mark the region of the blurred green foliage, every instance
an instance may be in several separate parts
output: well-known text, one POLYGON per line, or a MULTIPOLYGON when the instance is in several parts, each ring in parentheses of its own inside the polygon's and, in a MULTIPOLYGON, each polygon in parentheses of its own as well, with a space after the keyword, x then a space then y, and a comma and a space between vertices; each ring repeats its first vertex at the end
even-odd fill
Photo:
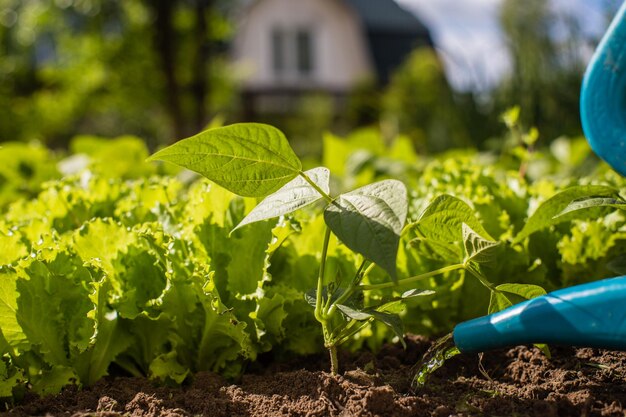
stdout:
POLYGON ((587 41, 579 23, 573 15, 554 12, 549 2, 541 0, 530 0, 523 2, 512 0, 505 0, 500 10, 500 21, 512 60, 512 71, 496 90, 494 94, 494 101, 500 109, 519 104, 522 110, 521 120, 524 124, 537 127, 543 136, 542 140, 546 143, 562 135, 580 135, 579 107, 580 87, 585 67, 585 57, 582 50, 587 41))
MULTIPOLYGON (((240 97, 227 52, 235 30, 234 15, 243 2, 236 0, 0 0, 0 141, 39 141, 55 148, 65 148, 73 136, 81 134, 114 137, 130 134, 144 139, 150 149, 199 132, 217 115, 229 123, 245 117, 245 97, 240 97)), ((583 31, 573 15, 562 12, 557 14, 547 1, 502 1, 499 19, 512 61, 512 72, 490 91, 454 91, 449 87, 438 52, 429 48, 413 51, 384 86, 372 80, 359 82, 347 97, 336 97, 324 91, 312 91, 296 100, 289 113, 281 115, 259 115, 254 121, 271 123, 284 130, 301 156, 317 158, 321 155, 322 134, 327 130, 344 135, 361 126, 380 126, 387 141, 399 134, 408 136, 419 153, 431 153, 464 146, 501 150, 509 144, 500 140, 506 130, 498 116, 508 108, 520 105, 519 126, 540 131, 537 147, 546 146, 561 136, 576 137, 581 134, 578 113, 579 86, 584 68, 584 52, 598 40, 583 31)), ((607 18, 614 8, 607 1, 607 18)))
POLYGON ((151 146, 190 134, 205 126, 211 115, 232 105, 234 93, 220 46, 231 33, 231 25, 225 17, 232 2, 201 0, 194 2, 181 1, 99 0, 3 0, 0 4, 0 44, 2 59, 0 63, 0 141, 27 141, 36 139, 53 146, 65 146, 73 135, 82 133, 109 136, 132 134, 145 138, 151 146))
POLYGON ((442 64, 435 52, 427 47, 415 51, 409 55, 404 63, 393 75, 389 84, 385 90, 382 99, 382 112, 383 124, 396 132, 406 133, 413 141, 417 149, 422 151, 439 152, 450 148, 468 146, 472 145, 468 127, 461 115, 463 109, 455 103, 453 93, 446 79, 442 64))

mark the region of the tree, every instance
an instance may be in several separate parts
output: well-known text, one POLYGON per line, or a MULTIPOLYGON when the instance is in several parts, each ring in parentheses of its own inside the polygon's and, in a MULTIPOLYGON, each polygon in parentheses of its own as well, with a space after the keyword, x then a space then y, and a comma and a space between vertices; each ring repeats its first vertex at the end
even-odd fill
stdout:
POLYGON ((501 25, 506 39, 512 60, 512 69, 510 77, 499 86, 495 93, 496 108, 501 111, 514 105, 518 105, 522 108, 521 119, 523 125, 538 127, 543 139, 551 140, 561 135, 580 135, 580 129, 578 108, 580 85, 584 71, 584 62, 580 51, 584 40, 576 19, 566 14, 556 14, 550 7, 550 3, 543 0, 529 0, 522 2, 515 0, 504 0, 500 14, 501 25))
POLYGON ((54 2, 42 0, 6 0, 0 21, 0 43, 3 58, 0 70, 0 140, 25 140, 38 139, 52 146, 64 146, 71 137, 79 133, 113 136, 129 133, 141 136, 153 145, 170 142, 201 130, 216 111, 232 102, 233 90, 225 69, 221 45, 231 32, 228 14, 236 2, 220 0, 59 0, 54 2))
POLYGON ((456 102, 455 97, 446 79, 442 65, 434 50, 430 48, 420 48, 411 53, 402 66, 394 72, 382 98, 382 112, 383 124, 395 126, 396 133, 404 133, 409 135, 418 149, 425 151, 440 151, 452 147, 467 146, 471 144, 467 129, 460 113, 460 108, 456 102))

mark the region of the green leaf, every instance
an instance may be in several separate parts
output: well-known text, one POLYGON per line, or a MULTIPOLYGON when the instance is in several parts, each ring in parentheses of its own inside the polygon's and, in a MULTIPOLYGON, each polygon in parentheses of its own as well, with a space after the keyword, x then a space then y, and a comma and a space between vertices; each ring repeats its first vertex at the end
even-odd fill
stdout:
POLYGON ((354 320, 361 321, 372 319, 377 320, 389 327, 400 340, 402 344, 406 347, 404 340, 403 341, 404 331, 402 321, 399 315, 383 311, 379 311, 374 309, 369 309, 359 310, 343 305, 337 304, 337 308, 348 317, 354 320))
POLYGON ((626 202, 613 198, 591 198, 576 200, 572 202, 559 213, 552 218, 553 221, 557 221, 563 216, 582 210, 598 207, 606 207, 615 208, 623 210, 626 210, 626 202))
POLYGON ((402 302, 408 299, 432 295, 436 292, 432 290, 414 289, 410 290, 406 291, 399 296, 388 298, 383 298, 380 303, 376 305, 368 306, 366 310, 371 311, 373 310, 383 312, 397 313, 401 312, 406 309, 406 305, 402 302))
POLYGON ((462 257, 459 248, 454 243, 438 241, 434 239, 417 237, 419 238, 412 239, 409 243, 419 255, 429 259, 451 262, 455 263, 460 261, 462 257))
POLYGON ((95 321, 95 329, 90 348, 79 355, 73 363, 82 384, 91 385, 107 374, 109 366, 118 355, 126 350, 133 342, 132 336, 124 329, 116 311, 111 309, 108 302, 108 297, 112 290, 111 280, 107 277, 101 281, 93 284, 94 290, 89 294, 89 298, 93 304, 93 309, 89 314, 95 321))
POLYGON ((173 163, 199 173, 223 187, 241 196, 262 197, 275 191, 297 176, 301 169, 301 162, 291 148, 283 133, 272 126, 252 123, 245 123, 207 130, 192 137, 180 141, 152 155, 148 160, 161 160, 173 163))
POLYGON ((509 129, 510 129, 516 126, 518 122, 520 114, 520 110, 521 110, 519 106, 515 106, 508 109, 500 115, 501 119, 509 129))
POLYGON ((67 355, 65 340, 66 334, 61 317, 61 306, 63 299, 60 294, 50 290, 54 285, 55 277, 44 263, 35 260, 25 271, 28 275, 28 279, 17 279, 16 288, 19 295, 17 302, 17 315, 18 321, 31 344, 37 346, 43 357, 49 364, 67 366, 69 362, 67 355))
POLYGON ((354 320, 361 321, 372 319, 377 320, 389 327, 395 335, 399 337, 404 346, 403 336, 404 338, 404 327, 400 318, 397 314, 389 313, 385 311, 380 311, 371 309, 359 310, 341 304, 337 304, 337 308, 348 317, 354 320))
POLYGON ((0 398, 8 398, 13 396, 13 388, 21 384, 24 380, 23 371, 19 369, 14 369, 12 373, 7 367, 4 361, 0 360, 0 398))
POLYGON ((505 294, 492 291, 490 296, 490 300, 488 310, 488 314, 492 314, 503 310, 513 305, 511 301, 507 298, 505 294))
POLYGON ((406 348, 406 343, 404 340, 404 327, 401 319, 399 315, 386 312, 378 311, 370 311, 375 320, 377 320, 388 326, 399 339, 403 346, 406 348))
POLYGON ((431 290, 417 289, 412 289, 402 293, 400 298, 404 300, 405 299, 431 295, 435 294, 435 291, 431 290))
POLYGON ((354 320, 360 321, 367 320, 374 316, 369 312, 361 310, 358 310, 348 306, 340 304, 337 304, 337 308, 348 317, 354 320))
POLYGON ((444 242, 452 242, 462 240, 462 224, 466 224, 479 235, 488 239, 492 239, 477 218, 474 210, 468 204, 461 200, 450 195, 445 194, 435 198, 420 215, 415 225, 425 237, 444 242))
POLYGON ((18 294, 16 286, 17 276, 15 272, 0 274, 0 331, 9 345, 15 347, 17 346, 28 345, 28 340, 23 330, 18 321, 17 306, 17 302, 18 294))
POLYGON ((470 228, 467 224, 462 223, 463 243, 466 253, 465 262, 471 261, 483 264, 490 263, 496 260, 497 251, 499 246, 499 242, 497 242, 485 239, 480 236, 470 228))
MULTIPOLYGON (((226 252, 231 259, 227 267, 227 288, 233 295, 240 296, 255 293, 259 281, 263 280, 265 273, 265 266, 268 246, 273 239, 272 230, 274 225, 263 223, 258 223, 251 226, 244 232, 239 233, 239 236, 234 236, 227 240, 226 252), (241 254, 245 254, 245 262, 240 258, 241 254)), ((216 279, 223 278, 216 275, 216 279)))
POLYGON ((0 356, 4 354, 4 353, 8 353, 10 350, 10 346, 8 342, 2 333, 1 329, 0 331, 0 356))
POLYGON ((203 289, 203 294, 200 299, 204 315, 204 319, 200 333, 200 338, 196 353, 196 369, 216 372, 225 368, 227 364, 238 359, 250 357, 253 353, 249 334, 245 331, 246 323, 237 319, 233 312, 222 303, 216 291, 212 288, 212 273, 206 279, 203 289))
MULTIPOLYGON (((281 294, 276 294, 271 297, 266 296, 259 299, 257 303, 257 307, 255 311, 248 314, 254 321, 257 339, 260 340, 264 337, 269 336, 274 338, 273 342, 278 342, 284 338, 285 334, 283 326, 283 322, 287 315, 285 308, 285 299, 281 294)), ((271 347, 271 343, 267 348, 269 350, 271 347)))
POLYGON ((546 291, 541 287, 536 285, 526 284, 509 283, 496 286, 496 291, 492 291, 489 307, 489 314, 501 311, 517 303, 546 294, 546 291))
POLYGON ((151 378, 156 378, 165 381, 168 377, 178 384, 181 384, 186 379, 190 372, 189 368, 182 365, 178 362, 177 351, 171 351, 164 354, 159 355, 150 363, 149 370, 149 374, 151 378))
POLYGON ((27 247, 20 240, 20 236, 12 232, 7 235, 0 233, 0 265, 4 265, 9 264, 21 258, 26 256, 28 253, 27 247))
POLYGON ((324 213, 325 222, 335 235, 349 248, 382 267, 391 277, 394 281, 397 279, 396 260, 400 236, 407 214, 407 192, 404 184, 396 180, 384 180, 341 195, 331 204, 327 207, 324 213))
MULTIPOLYGON (((247 224, 273 218, 290 213, 313 203, 324 197, 300 175, 285 185, 277 191, 269 195, 250 212, 233 230, 233 231, 247 224)), ((315 184, 327 194, 329 193, 329 170, 323 167, 319 167, 304 172, 315 184)))
POLYGON ((73 248, 83 261, 89 264, 96 265, 100 267, 110 275, 116 275, 116 268, 113 262, 119 254, 127 251, 128 246, 136 241, 136 236, 125 228, 122 224, 116 223, 111 219, 101 219, 97 218, 84 225, 74 233, 74 243, 73 248))
POLYGON ((606 265, 608 269, 618 275, 626 275, 626 252, 610 260, 606 265))
POLYGON ((610 197, 617 195, 616 188, 605 186, 587 185, 572 187, 558 193, 541 204, 530 217, 522 229, 513 240, 513 243, 518 243, 533 233, 537 231, 558 223, 576 218, 581 215, 580 210, 570 210, 568 216, 562 213, 569 205, 575 201, 587 198, 610 197))
POLYGON ((56 394, 61 391, 62 388, 70 384, 78 382, 78 377, 72 368, 63 366, 55 366, 50 369, 43 369, 40 374, 35 377, 32 386, 32 390, 39 395, 43 397, 49 395, 56 394))
POLYGON ((114 262, 116 273, 110 276, 113 285, 116 290, 115 299, 112 305, 124 319, 133 319, 146 310, 161 296, 167 284, 163 268, 159 263, 156 255, 146 250, 146 248, 133 243, 126 248, 126 253, 120 255, 114 262))
POLYGON ((509 294, 517 295, 525 300, 535 298, 542 295, 546 295, 546 291, 541 287, 536 285, 526 284, 508 283, 504 283, 506 284, 501 284, 496 287, 497 290, 502 291, 509 294))

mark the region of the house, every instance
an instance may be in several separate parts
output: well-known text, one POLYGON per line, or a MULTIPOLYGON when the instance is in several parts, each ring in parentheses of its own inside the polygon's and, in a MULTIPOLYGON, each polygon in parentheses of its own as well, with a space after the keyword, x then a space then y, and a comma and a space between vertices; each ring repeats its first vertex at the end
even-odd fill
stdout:
POLYGON ((394 0, 257 0, 249 3, 240 16, 234 41, 234 60, 248 75, 242 85, 243 100, 247 115, 262 113, 284 113, 293 109, 294 99, 307 92, 323 92, 331 95, 340 101, 360 82, 370 79, 382 84, 387 82, 391 73, 403 60, 410 51, 416 47, 433 45, 429 31, 417 17, 403 9, 394 0))

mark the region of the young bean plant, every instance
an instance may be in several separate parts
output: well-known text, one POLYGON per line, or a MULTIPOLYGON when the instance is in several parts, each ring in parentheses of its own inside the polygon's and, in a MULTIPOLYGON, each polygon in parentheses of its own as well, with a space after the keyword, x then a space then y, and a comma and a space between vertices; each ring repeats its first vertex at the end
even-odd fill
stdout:
POLYGON ((396 261, 401 235, 415 225, 406 225, 408 206, 406 188, 402 182, 390 179, 373 183, 343 194, 332 196, 329 187, 330 172, 325 166, 303 171, 301 162, 292 149, 283 133, 272 126, 252 123, 233 125, 208 130, 178 142, 154 154, 150 159, 170 162, 194 171, 236 194, 246 197, 264 198, 233 230, 242 228, 251 223, 283 216, 321 200, 325 203, 323 215, 326 225, 316 288, 307 293, 307 300, 314 309, 314 317, 320 323, 325 345, 330 354, 331 372, 338 373, 337 347, 351 338, 373 321, 379 321, 390 327, 403 343, 403 326, 395 306, 404 299, 432 294, 429 290, 411 289, 396 297, 383 299, 378 305, 363 305, 363 292, 399 287, 403 288, 436 275, 469 267, 475 258, 484 257, 496 244, 482 240, 469 226, 463 224, 468 256, 463 261, 429 272, 401 279, 397 276, 396 261), (354 276, 347 282, 338 283, 326 276, 326 260, 332 234, 348 248, 361 256, 362 260, 354 276), (364 283, 364 279, 377 265, 391 278, 388 282, 373 284, 364 283))

